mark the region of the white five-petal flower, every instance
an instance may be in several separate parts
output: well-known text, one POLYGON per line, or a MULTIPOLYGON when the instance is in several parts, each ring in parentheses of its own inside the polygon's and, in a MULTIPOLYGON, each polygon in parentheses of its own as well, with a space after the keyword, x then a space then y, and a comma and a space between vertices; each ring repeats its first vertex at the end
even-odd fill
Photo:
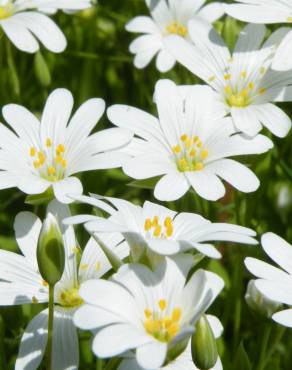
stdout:
MULTIPOLYGON (((239 4, 225 4, 224 6, 227 13, 231 16, 240 20, 248 22, 261 24, 286 23, 292 23, 292 4, 290 0, 283 0, 279 1, 275 0, 236 0, 239 4)), ((275 56, 273 60, 272 67, 277 70, 283 71, 292 69, 292 60, 291 56, 292 52, 292 30, 285 35, 276 51, 275 56)))
MULTIPOLYGON (((283 239, 273 233, 270 232, 263 235, 261 241, 263 249, 267 254, 280 268, 279 268, 257 259, 249 257, 245 259, 245 264, 249 271, 258 278, 255 282, 256 288, 265 296, 271 300, 277 302, 282 303, 288 306, 292 307, 292 246, 283 239)), ((288 308, 273 314, 271 319, 287 327, 292 327, 292 309, 288 308)))
POLYGON ((66 48, 67 42, 65 36, 55 23, 44 13, 53 13, 57 10, 79 10, 91 7, 91 0, 0 0, 0 26, 13 44, 19 49, 26 52, 34 53, 39 50, 39 43, 37 39, 48 49, 53 52, 58 53, 62 52, 66 48))
POLYGON ((133 204, 125 200, 121 199, 95 196, 90 197, 82 196, 74 199, 93 205, 107 212, 111 216, 107 219, 98 216, 88 215, 80 215, 64 220, 65 223, 70 224, 85 223, 85 227, 90 233, 115 232, 120 232, 127 241, 132 251, 132 256, 135 261, 149 249, 154 252, 160 255, 171 255, 195 249, 199 252, 212 258, 220 258, 221 254, 209 241, 227 241, 236 242, 253 245, 258 243, 254 238, 256 234, 253 230, 243 227, 231 224, 221 223, 212 223, 198 214, 190 213, 178 213, 163 206, 146 201, 142 207, 133 204), (102 201, 103 199, 109 202, 102 201))
POLYGON ((145 68, 157 53, 156 65, 157 69, 162 72, 167 72, 173 67, 176 61, 174 57, 166 50, 164 43, 165 38, 172 34, 176 34, 183 38, 188 38, 188 21, 193 18, 200 17, 205 19, 211 23, 223 15, 223 8, 221 2, 214 2, 204 6, 205 0, 167 0, 146 0, 151 16, 137 16, 126 25, 126 29, 131 32, 144 34, 133 41, 130 46, 130 52, 135 54, 134 64, 138 68, 145 68))
POLYGON ((219 177, 225 180, 239 190, 245 192, 255 191, 259 185, 259 181, 250 169, 229 157, 240 155, 264 153, 272 147, 272 142, 267 138, 261 135, 251 138, 246 138, 236 133, 231 118, 223 118, 225 112, 216 108, 214 93, 210 87, 199 85, 181 89, 169 80, 160 80, 156 85, 155 97, 158 111, 159 119, 141 110, 127 106, 117 105, 110 107, 107 112, 109 118, 115 125, 132 130, 140 138, 134 138, 132 142, 127 148, 133 157, 124 163, 123 169, 126 174, 136 179, 144 179, 159 176, 163 176, 155 185, 154 196, 160 200, 167 201, 179 199, 191 188, 202 197, 209 200, 216 200, 224 196, 226 190, 219 177))
MULTIPOLYGON (((70 215, 68 207, 54 200, 49 204, 48 211, 58 218, 63 237, 65 250, 65 268, 62 278, 55 288, 55 308, 54 319, 52 368, 55 370, 78 369, 79 356, 77 332, 72 319, 74 312, 83 302, 78 293, 80 284, 89 279, 98 279, 111 269, 110 263, 96 242, 91 238, 82 253, 79 268, 77 264, 77 254, 80 253, 72 226, 63 226, 62 220, 70 215)), ((47 303, 49 297, 47 284, 42 278, 39 272, 36 256, 37 243, 42 224, 41 220, 31 212, 21 212, 16 217, 14 226, 18 245, 23 255, 16 254, 8 251, 0 250, 0 305, 9 305, 47 303)), ((45 352, 47 340, 48 310, 46 309, 33 318, 25 330, 21 340, 19 352, 14 370, 32 369, 37 369, 42 360, 45 352)), ((122 241, 123 237, 117 234, 104 234, 99 236, 107 246, 121 259, 128 255, 128 246, 122 241)))
MULTIPOLYGON (((192 359, 191 348, 191 340, 188 345, 184 352, 180 355, 173 361, 162 367, 156 370, 199 370, 194 364, 192 359)), ((118 369, 119 370, 143 370, 143 368, 139 366, 137 362, 135 357, 128 352, 128 357, 122 361, 118 369)), ((223 327, 221 323, 218 318, 212 315, 205 315, 208 321, 213 332, 215 339, 219 338, 223 332, 223 327)), ((222 370, 223 368, 220 358, 219 356, 216 365, 209 370, 222 370)))
POLYGON ((287 135, 291 127, 291 121, 287 114, 273 103, 292 101, 292 72, 281 72, 270 69, 276 49, 283 37, 288 31, 282 28, 276 31, 263 43, 266 31, 265 25, 248 24, 241 32, 232 55, 220 35, 208 24, 202 20, 191 20, 189 24, 189 33, 194 45, 176 36, 171 36, 171 40, 166 41, 169 51, 171 51, 178 61, 212 87, 217 94, 217 98, 224 106, 227 112, 231 114, 233 122, 238 130, 250 136, 255 136, 265 125, 275 136, 282 137, 287 135))
POLYGON ((104 111, 106 105, 102 99, 91 99, 87 101, 80 107, 69 121, 73 105, 73 96, 67 89, 57 89, 51 93, 48 98, 40 121, 24 107, 14 104, 10 104, 3 107, 3 116, 14 132, 8 129, 0 123, 0 189, 16 187, 28 194, 39 194, 52 187, 56 198, 63 203, 68 203, 72 201, 66 194, 82 194, 82 185, 80 180, 72 175, 83 171, 120 167, 125 156, 115 151, 130 141, 132 137, 130 131, 123 129, 111 128, 89 135, 104 111))
POLYGON ((223 288, 224 283, 217 275, 200 269, 186 283, 186 278, 192 264, 188 256, 180 256, 175 261, 167 257, 157 268, 154 272, 144 265, 136 264, 123 265, 110 281, 100 279, 88 281, 82 284, 80 288, 80 294, 85 304, 77 310, 74 316, 74 323, 82 329, 97 331, 91 347, 98 358, 107 358, 117 356, 129 350, 135 351, 135 356, 139 366, 145 369, 157 369, 163 366, 168 352, 179 342, 188 340, 194 329, 194 325, 203 312, 205 312, 223 288))

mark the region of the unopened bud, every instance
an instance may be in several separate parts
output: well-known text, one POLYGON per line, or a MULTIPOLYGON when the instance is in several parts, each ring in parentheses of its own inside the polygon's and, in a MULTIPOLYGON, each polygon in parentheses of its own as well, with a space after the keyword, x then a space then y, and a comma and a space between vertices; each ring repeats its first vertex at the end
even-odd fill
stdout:
POLYGON ((208 370, 214 367, 216 363, 218 358, 218 354, 216 341, 213 332, 207 319, 203 314, 196 324, 196 329, 192 337, 191 342, 191 346, 192 358, 195 365, 201 370, 208 370))
POLYGON ((62 236, 56 217, 49 213, 43 223, 39 237, 38 241, 37 252, 37 258, 39 270, 41 275, 46 282, 50 285, 54 286, 61 278, 64 270, 65 260, 65 256, 64 245, 62 236))
POLYGON ((278 311, 281 306, 281 304, 272 300, 271 300, 262 294, 257 288, 255 284, 255 280, 250 280, 248 284, 247 291, 245 297, 246 302, 251 309, 257 313, 267 318, 269 318, 277 311, 278 311))

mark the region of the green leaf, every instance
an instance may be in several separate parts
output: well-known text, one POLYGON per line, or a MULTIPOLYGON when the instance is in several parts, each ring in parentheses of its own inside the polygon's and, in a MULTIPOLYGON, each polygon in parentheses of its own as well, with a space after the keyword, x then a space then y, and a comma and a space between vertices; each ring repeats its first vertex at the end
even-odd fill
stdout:
POLYGON ((51 75, 45 59, 40 51, 39 51, 35 54, 34 61, 34 69, 36 77, 41 85, 44 87, 48 87, 51 83, 51 75))
POLYGON ((238 370, 252 370, 250 361, 246 351, 245 350, 243 343, 244 342, 241 342, 237 350, 235 357, 234 363, 232 368, 238 370))
POLYGON ((141 180, 137 180, 127 184, 128 186, 143 189, 154 189, 155 186, 157 182, 161 177, 159 175, 158 177, 154 177, 149 179, 141 180))
POLYGON ((51 187, 48 190, 41 194, 29 195, 25 198, 25 204, 34 205, 46 204, 47 203, 51 201, 54 197, 53 191, 51 187))

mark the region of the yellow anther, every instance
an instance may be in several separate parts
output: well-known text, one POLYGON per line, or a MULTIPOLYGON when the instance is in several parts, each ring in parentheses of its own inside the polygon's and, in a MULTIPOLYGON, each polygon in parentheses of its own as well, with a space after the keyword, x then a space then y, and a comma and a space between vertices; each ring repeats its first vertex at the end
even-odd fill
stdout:
POLYGON ((46 287, 49 285, 47 281, 43 280, 42 281, 42 285, 46 287))
POLYGON ((189 138, 187 138, 186 142, 185 140, 185 145, 186 149, 190 149, 190 148, 192 144, 192 140, 189 138))
POLYGON ((157 225, 154 230, 153 234, 155 237, 159 237, 161 235, 161 231, 162 229, 160 225, 157 225))
POLYGON ((246 71, 242 71, 241 73, 241 77, 244 78, 246 78, 247 74, 246 71))
POLYGON ((180 321, 182 314, 182 310, 179 308, 174 308, 172 312, 172 317, 171 317, 173 321, 177 322, 180 321))
POLYGON ((181 158, 180 158, 178 162, 179 167, 182 171, 186 171, 189 167, 188 163, 185 157, 181 158))
POLYGON ((231 74, 225 74, 224 77, 225 80, 230 80, 231 78, 231 74))
POLYGON ((231 94, 232 93, 232 89, 230 85, 226 85, 224 89, 225 93, 227 94, 231 94))
POLYGON ((199 137, 198 136, 194 136, 193 138, 193 142, 196 143, 199 139, 199 137))
POLYGON ((46 141, 46 145, 48 148, 52 146, 52 142, 50 138, 47 138, 46 141))
POLYGON ((203 163, 199 162, 197 162, 194 167, 195 167, 195 170, 198 171, 203 169, 204 167, 203 163))
POLYGON ((214 81, 216 78, 216 76, 212 75, 214 76, 210 76, 208 80, 210 82, 214 81))
POLYGON ((180 145, 177 145, 173 147, 172 148, 173 153, 178 154, 181 152, 181 148, 180 145))
POLYGON ((78 288, 71 288, 73 289, 66 290, 61 293, 59 297, 60 303, 62 306, 67 307, 76 307, 82 304, 83 302, 82 298, 80 297, 78 288))
POLYGON ((165 299, 160 299, 158 303, 160 310, 164 311, 166 309, 167 303, 165 299))
POLYGON ((266 72, 266 68, 265 67, 261 67, 260 70, 260 74, 264 74, 266 72))
POLYGON ((173 225, 172 224, 166 227, 166 235, 167 237, 171 237, 173 233, 173 225))
POLYGON ((259 90, 259 94, 262 95, 266 92, 266 89, 264 88, 260 88, 259 90))
POLYGON ((151 229, 152 225, 151 219, 149 218, 148 217, 145 221, 144 225, 144 229, 145 231, 149 231, 151 229))
POLYGON ((172 34, 177 34, 183 37, 185 37, 187 34, 187 28, 181 24, 177 22, 174 22, 172 23, 166 27, 166 29, 167 33, 172 34))
POLYGON ((95 269, 98 273, 101 269, 101 262, 96 262, 95 267, 95 269))
POLYGON ((38 152, 38 157, 41 164, 43 164, 44 163, 46 158, 44 153, 41 151, 38 152))
POLYGON ((152 224, 152 226, 157 226, 159 224, 159 220, 158 216, 154 216, 152 224))
POLYGON ((0 20, 8 18, 13 15, 13 6, 11 2, 8 2, 6 5, 2 6, 0 6, 0 20))
POLYGON ((56 170, 55 167, 51 166, 49 167, 48 168, 48 175, 55 175, 56 174, 56 170))
POLYGON ((183 134, 180 139, 181 139, 181 141, 185 142, 188 138, 189 137, 185 134, 183 134))
POLYGON ((196 150, 194 149, 192 149, 189 154, 191 158, 192 157, 195 157, 196 153, 196 150))
POLYGON ((251 82, 248 84, 248 88, 251 90, 255 89, 254 88, 254 84, 255 83, 251 82))
POLYGON ((63 159, 64 158, 60 155, 57 155, 55 158, 55 160, 57 163, 61 163, 63 159))
POLYGON ((178 331, 179 333, 180 328, 179 324, 175 323, 172 323, 167 329, 168 336, 171 338, 172 338, 177 335, 178 331))
POLYGON ((33 157, 36 155, 36 148, 35 147, 31 147, 30 150, 30 156, 33 157))
POLYGON ((33 296, 31 300, 33 304, 35 304, 39 303, 38 299, 34 296, 33 296))
POLYGON ((56 149, 56 154, 59 155, 60 155, 60 154, 65 152, 65 148, 63 144, 59 144, 56 149))
POLYGON ((164 226, 167 227, 171 225, 172 225, 172 218, 168 216, 167 216, 164 221, 164 226))
POLYGON ((148 319, 152 317, 152 311, 148 308, 147 307, 144 311, 144 313, 146 317, 147 319, 148 317, 148 319))
POLYGON ((61 164, 62 167, 65 168, 67 167, 67 161, 64 159, 62 159, 61 164))
POLYGON ((89 266, 88 264, 80 264, 80 269, 85 270, 87 270, 89 266))
POLYGON ((196 144, 198 148, 201 148, 202 147, 202 143, 199 139, 197 143, 198 144, 196 144))
POLYGON ((76 246, 72 248, 72 252, 76 254, 80 253, 80 248, 76 246))
POLYGON ((207 158, 209 154, 208 150, 205 149, 201 151, 200 155, 202 160, 206 159, 207 158))

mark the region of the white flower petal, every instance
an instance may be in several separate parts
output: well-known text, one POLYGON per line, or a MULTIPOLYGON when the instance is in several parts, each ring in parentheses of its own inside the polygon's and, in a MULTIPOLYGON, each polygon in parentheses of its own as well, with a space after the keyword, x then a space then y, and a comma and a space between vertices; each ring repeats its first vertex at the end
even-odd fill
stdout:
POLYGON ((136 353, 136 358, 138 363, 142 368, 147 369, 156 369, 162 366, 165 360, 167 352, 167 345, 168 344, 156 341, 151 343, 150 343, 141 347, 137 348, 136 353))
POLYGON ((189 181, 191 185, 198 194, 202 197, 208 200, 212 200, 214 201, 219 199, 223 197, 225 193, 225 189, 220 179, 213 173, 202 170, 203 171, 187 172, 186 174, 189 181))
POLYGON ((216 20, 223 16, 224 12, 223 4, 220 2, 214 2, 210 4, 208 4, 204 7, 198 12, 198 15, 206 20, 211 23, 215 22, 216 20))
POLYGON ((255 284, 257 289, 263 294, 270 299, 274 301, 289 305, 291 306, 292 304, 292 280, 290 283, 286 283, 274 281, 262 280, 256 280, 255 284))
POLYGON ((42 178, 38 177, 34 175, 30 175, 26 176, 20 176, 17 181, 17 186, 19 189, 27 194, 40 194, 44 192, 49 188, 50 184, 48 181, 42 178))
POLYGON ((266 127, 275 135, 282 138, 286 136, 291 128, 291 120, 285 112, 275 105, 270 103, 256 106, 256 114, 259 121, 266 127))
POLYGON ((150 17, 146 16, 137 16, 127 23, 125 27, 127 31, 131 32, 140 33, 152 33, 159 32, 159 30, 157 26, 150 17))
POLYGON ((249 107, 240 108, 232 107, 231 110, 231 114, 235 127, 240 131, 246 134, 247 135, 252 137, 259 133, 260 129, 261 131, 262 126, 260 122, 255 113, 255 110, 254 106, 247 106, 249 107))
POLYGON ((272 319, 278 323, 285 326, 289 328, 292 328, 292 309, 287 309, 273 314, 272 319))
POLYGON ((169 52, 164 49, 161 49, 157 56, 156 62, 156 66, 159 71, 163 73, 166 72, 170 71, 174 66, 176 61, 174 57, 169 52))
POLYGON ((273 266, 267 263, 262 261, 255 258, 247 257, 244 262, 248 270, 257 277, 263 279, 274 281, 290 283, 288 282, 292 281, 291 277, 286 273, 280 269, 273 266))
POLYGON ((164 201, 169 201, 176 200, 182 197, 188 190, 190 186, 184 174, 177 172, 172 172, 163 176, 157 183, 154 190, 154 194, 155 198, 164 201))
POLYGON ((54 183, 53 184, 54 193, 56 197, 61 203, 65 203, 69 204, 69 203, 73 202, 73 199, 68 196, 71 195, 81 195, 83 190, 82 184, 81 183, 79 179, 75 177, 69 177, 54 183))

